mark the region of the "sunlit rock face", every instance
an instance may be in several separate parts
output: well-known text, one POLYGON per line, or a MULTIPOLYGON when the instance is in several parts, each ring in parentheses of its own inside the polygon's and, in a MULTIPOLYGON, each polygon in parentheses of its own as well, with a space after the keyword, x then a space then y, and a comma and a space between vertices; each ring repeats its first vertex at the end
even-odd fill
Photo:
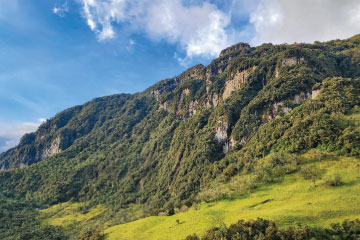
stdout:
POLYGON ((232 73, 230 74, 230 78, 226 81, 223 96, 223 100, 224 100, 230 97, 231 93, 237 90, 239 90, 244 83, 247 78, 256 68, 256 66, 255 66, 250 69, 245 70, 238 72, 232 73))

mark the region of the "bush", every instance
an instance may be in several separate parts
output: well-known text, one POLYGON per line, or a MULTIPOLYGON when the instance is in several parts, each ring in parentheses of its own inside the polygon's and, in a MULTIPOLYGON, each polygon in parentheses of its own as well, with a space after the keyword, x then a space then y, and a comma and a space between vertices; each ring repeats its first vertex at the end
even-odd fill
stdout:
POLYGON ((103 240, 105 236, 104 235, 102 231, 98 230, 90 230, 86 231, 80 234, 77 239, 82 240, 103 240))
POLYGON ((339 186, 343 184, 343 183, 341 175, 337 174, 336 174, 333 176, 328 177, 325 181, 325 184, 328 186, 339 186))
MULTIPOLYGON (((207 231, 205 235, 201 238, 203 240, 239 239, 254 240, 266 239, 277 240, 313 240, 317 239, 336 240, 356 240, 360 238, 360 219, 353 220, 355 221, 346 220, 341 224, 331 224, 329 229, 303 227, 296 228, 290 227, 285 230, 279 229, 274 222, 259 218, 256 220, 247 221, 241 220, 227 228, 223 223, 220 228, 213 228, 207 231)), ((195 233, 194 235, 186 237, 186 240, 201 240, 195 233)))
POLYGON ((232 176, 234 176, 237 171, 237 170, 236 166, 232 165, 229 166, 224 170, 222 174, 223 174, 224 181, 228 181, 232 176))
POLYGON ((185 238, 185 240, 200 240, 200 238, 195 234, 191 235, 190 235, 185 238))
POLYGON ((314 184, 315 187, 316 185, 316 181, 320 179, 322 174, 321 169, 315 166, 306 166, 301 169, 300 173, 303 178, 307 180, 311 180, 314 184))
POLYGON ((285 174, 289 174, 296 171, 297 167, 300 162, 300 158, 296 155, 283 152, 275 152, 270 154, 259 162, 255 168, 255 173, 258 181, 264 181, 268 183, 274 182, 276 178, 285 174))

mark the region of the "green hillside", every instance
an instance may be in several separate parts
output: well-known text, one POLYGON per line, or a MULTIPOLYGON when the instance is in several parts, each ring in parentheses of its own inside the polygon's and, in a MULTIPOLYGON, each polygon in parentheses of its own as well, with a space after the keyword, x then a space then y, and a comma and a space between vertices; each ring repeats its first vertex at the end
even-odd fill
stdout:
POLYGON ((47 239, 86 239, 92 235, 100 238, 102 230, 109 239, 143 233, 143 239, 171 238, 180 239, 192 233, 204 234, 206 230, 223 222, 228 225, 242 219, 266 218, 275 221, 280 227, 293 226, 299 223, 314 226, 326 227, 330 223, 360 216, 356 202, 359 194, 358 169, 360 154, 360 38, 356 36, 349 39, 310 44, 277 45, 265 44, 255 48, 243 43, 229 47, 207 66, 197 65, 176 77, 161 81, 143 92, 134 94, 121 94, 99 98, 61 112, 41 125, 37 131, 23 136, 18 146, 0 155, 0 217, 5 223, 0 228, 0 239, 47 239))
POLYGON ((194 233, 200 236, 204 235, 207 230, 213 227, 220 227, 223 222, 228 226, 242 219, 248 220, 260 218, 271 219, 281 227, 285 228, 292 226, 305 225, 315 227, 329 227, 331 223, 341 222, 346 219, 353 219, 360 218, 360 208, 359 204, 360 198, 360 183, 359 160, 351 158, 325 159, 318 163, 314 163, 310 157, 304 165, 318 166, 324 173, 323 179, 318 181, 316 188, 311 181, 306 180, 298 173, 290 174, 270 184, 260 184, 258 188, 245 196, 232 200, 222 200, 218 202, 200 204, 185 211, 171 216, 158 216, 150 217, 129 223, 110 227, 104 231, 109 234, 106 239, 182 239, 194 233), (326 184, 326 179, 334 176, 336 174, 340 174, 344 183, 340 186, 333 187, 326 184))
MULTIPOLYGON (((171 216, 154 216, 141 219, 130 223, 117 225, 105 228, 106 239, 183 239, 187 236, 195 233, 200 236, 204 235, 207 230, 213 227, 219 227, 224 223, 228 226, 242 219, 248 220, 260 218, 271 219, 279 226, 284 229, 290 226, 306 225, 313 227, 329 227, 331 223, 341 222, 346 219, 355 219, 360 217, 360 207, 358 203, 360 199, 360 161, 355 158, 338 157, 334 155, 325 155, 317 151, 312 151, 301 156, 300 168, 315 167, 321 169, 322 175, 315 186, 312 181, 304 179, 300 172, 292 173, 277 179, 272 183, 261 182, 257 188, 242 195, 232 196, 226 196, 225 199, 210 203, 202 202, 187 208, 179 209, 177 213, 171 216), (332 187, 329 183, 337 174, 341 176, 341 185, 332 187), (318 155, 324 155, 322 159, 318 159, 318 155)), ((56 226, 68 227, 72 224, 84 225, 92 221, 99 221, 95 218, 105 210, 100 206, 85 213, 79 212, 79 204, 71 204, 65 203, 42 211, 43 222, 56 226)), ((228 193, 232 191, 233 186, 229 183, 222 186, 228 193)))

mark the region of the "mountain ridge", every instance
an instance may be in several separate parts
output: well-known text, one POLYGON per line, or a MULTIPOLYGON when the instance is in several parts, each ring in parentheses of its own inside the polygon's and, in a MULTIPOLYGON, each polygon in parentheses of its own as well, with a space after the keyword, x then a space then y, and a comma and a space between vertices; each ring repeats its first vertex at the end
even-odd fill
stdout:
MULTIPOLYGON (((358 35, 349 39, 310 44, 275 45, 269 44, 254 47, 241 43, 226 49, 207 66, 197 65, 175 77, 158 82, 144 91, 136 94, 120 94, 94 99, 88 103, 65 110, 41 125, 36 132, 25 135, 18 146, 0 155, 0 167, 5 171, 0 171, 0 192, 10 198, 32 200, 43 206, 71 201, 88 202, 93 205, 104 204, 115 212, 128 208, 132 203, 144 206, 143 215, 173 214, 174 209, 198 201, 200 193, 211 187, 213 183, 230 181, 237 174, 253 174, 259 181, 269 177, 266 168, 262 174, 256 172, 257 162, 272 153, 286 153, 289 160, 295 155, 314 148, 346 156, 360 157, 360 133, 354 122, 343 117, 360 104, 360 39, 358 35)), ((288 162, 280 157, 273 165, 280 168, 287 167, 288 162)))

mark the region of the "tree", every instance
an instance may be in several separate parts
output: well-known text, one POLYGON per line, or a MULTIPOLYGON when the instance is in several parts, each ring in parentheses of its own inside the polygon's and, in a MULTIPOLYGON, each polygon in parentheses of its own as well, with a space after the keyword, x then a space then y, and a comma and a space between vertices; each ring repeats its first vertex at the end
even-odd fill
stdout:
POLYGON ((316 187, 316 181, 322 178, 322 173, 321 169, 316 166, 306 166, 301 169, 300 173, 304 179, 309 180, 313 182, 315 187, 316 187))

